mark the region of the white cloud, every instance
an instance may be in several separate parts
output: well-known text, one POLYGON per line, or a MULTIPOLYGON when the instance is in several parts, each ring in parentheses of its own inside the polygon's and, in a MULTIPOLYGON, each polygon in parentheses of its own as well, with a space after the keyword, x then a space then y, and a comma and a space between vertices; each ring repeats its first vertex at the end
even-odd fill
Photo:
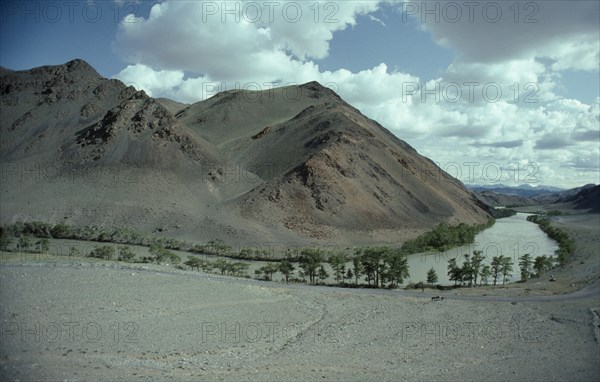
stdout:
MULTIPOLYGON (((249 2, 230 2, 227 9, 239 9, 233 14, 223 12, 222 3, 169 1, 154 5, 148 18, 136 18, 136 23, 121 22, 113 48, 132 64, 118 74, 117 78, 137 84, 151 94, 191 103, 212 96, 214 91, 249 85, 267 88, 273 82, 282 85, 316 80, 336 89, 344 99, 441 164, 455 162, 497 163, 506 171, 504 182, 521 180, 505 170, 515 165, 526 174, 534 163, 540 180, 567 186, 577 185, 584 176, 596 178, 594 159, 598 157, 599 101, 590 106, 578 100, 561 98, 554 92, 560 85, 560 71, 570 69, 596 72, 599 66, 598 3, 553 1, 532 3, 493 2, 502 6, 503 17, 497 24, 484 20, 481 11, 489 2, 481 1, 473 23, 468 22, 466 13, 460 22, 427 22, 423 25, 437 43, 453 48, 456 53, 456 60, 437 79, 423 79, 409 73, 391 71, 385 63, 356 72, 347 70, 323 71, 312 60, 327 57, 333 33, 355 25, 360 14, 376 21, 372 13, 380 7, 377 1, 328 2, 301 2, 301 12, 294 13, 295 4, 282 13, 285 2, 274 8, 248 6, 249 2), (511 4, 519 4, 519 22, 515 22, 511 4), (566 172, 561 168, 567 164, 577 171, 566 172), (494 83, 503 95, 496 100, 494 83), (524 23, 527 15, 538 22, 524 23), (536 4, 537 8, 525 8, 527 4, 536 4), (456 98, 456 84, 462 95, 456 98)), ((441 8, 447 3, 436 2, 441 8)))
POLYGON ((119 73, 118 78, 126 84, 134 87, 139 90, 144 89, 149 96, 159 97, 165 95, 171 95, 172 90, 177 87, 182 83, 184 77, 183 72, 179 71, 167 70, 157 71, 145 65, 132 65, 128 66, 119 73))

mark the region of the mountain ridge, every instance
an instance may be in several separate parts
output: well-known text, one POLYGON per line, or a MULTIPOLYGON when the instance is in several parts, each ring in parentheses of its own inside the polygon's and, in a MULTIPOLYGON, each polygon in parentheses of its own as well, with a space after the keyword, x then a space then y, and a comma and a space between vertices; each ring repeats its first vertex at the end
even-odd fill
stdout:
POLYGON ((411 238, 441 222, 479 224, 489 219, 489 210, 459 181, 448 175, 406 143, 347 103, 333 91, 315 82, 255 92, 232 90, 219 93, 209 99, 189 105, 166 99, 155 99, 116 80, 102 78, 86 61, 75 60, 62 65, 1 73, 2 117, 0 124, 0 159, 7 168, 16 169, 53 162, 55 181, 42 181, 34 188, 11 173, 1 187, 3 206, 0 217, 3 224, 23 220, 43 220, 76 224, 103 224, 120 225, 154 232, 158 230, 180 238, 203 240, 306 242, 333 240, 342 243, 396 242, 411 238), (114 167, 130 169, 131 182, 115 181, 114 167), (86 173, 95 171, 104 172, 96 182, 86 182, 86 173), (434 178, 423 177, 423 173, 439 174, 434 178), (65 170, 74 165, 80 171, 65 170))

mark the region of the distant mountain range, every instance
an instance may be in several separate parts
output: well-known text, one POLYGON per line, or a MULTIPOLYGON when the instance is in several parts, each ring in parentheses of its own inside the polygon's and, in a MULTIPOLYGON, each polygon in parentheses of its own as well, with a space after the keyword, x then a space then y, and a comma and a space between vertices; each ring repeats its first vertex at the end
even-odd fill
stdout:
POLYGON ((590 212, 594 212, 599 209, 600 202, 600 198, 594 198, 600 188, 600 186, 593 184, 587 184, 583 186, 565 190, 550 186, 541 186, 534 188, 528 185, 524 185, 517 187, 508 187, 503 185, 493 186, 488 185, 484 186, 467 186, 473 190, 479 199, 486 204, 493 207, 502 206, 556 205, 563 204, 563 207, 570 207, 565 204, 571 203, 570 208, 581 209, 590 209, 590 212))
POLYGON ((501 184, 494 184, 492 185, 467 185, 468 189, 479 192, 484 191, 488 191, 508 195, 513 195, 525 197, 534 197, 554 193, 559 193, 566 190, 557 187, 541 185, 535 187, 528 184, 524 184, 517 186, 508 186, 501 184))
POLYGON ((0 223, 35 220, 57 223, 122 226, 195 241, 219 239, 241 246, 250 243, 299 243, 328 242, 355 244, 400 240, 415 236, 441 222, 484 223, 489 217, 489 209, 467 189, 406 143, 341 99, 337 94, 315 82, 258 92, 230 90, 189 106, 170 100, 153 98, 116 80, 103 78, 85 61, 75 60, 62 65, 41 67, 23 71, 0 70, 0 157, 2 168, 0 223), (440 176, 423 177, 424 173, 440 176))

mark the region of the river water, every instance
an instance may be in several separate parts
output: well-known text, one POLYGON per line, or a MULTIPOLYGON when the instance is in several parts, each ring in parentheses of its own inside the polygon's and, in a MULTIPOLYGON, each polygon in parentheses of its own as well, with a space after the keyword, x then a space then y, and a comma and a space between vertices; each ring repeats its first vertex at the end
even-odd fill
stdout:
MULTIPOLYGON (((493 256, 510 256, 514 262, 512 276, 508 281, 512 282, 520 280, 520 273, 518 264, 520 256, 529 253, 533 259, 538 256, 552 256, 558 247, 557 242, 551 239, 535 224, 527 221, 526 217, 531 214, 519 213, 513 216, 496 220, 495 224, 477 235, 473 244, 455 248, 444 252, 409 255, 408 260, 410 276, 410 282, 426 281, 426 272, 433 267, 438 275, 438 283, 444 285, 450 285, 454 284, 448 278, 448 260, 456 257, 459 267, 464 260, 463 254, 472 254, 474 250, 481 250, 485 258, 484 263, 489 265, 493 256)), ((501 283, 500 276, 497 282, 501 283)))
MULTIPOLYGON (((442 285, 453 285, 447 275, 448 259, 457 258, 457 264, 462 265, 464 254, 472 254, 474 250, 481 250, 485 257, 484 264, 489 264, 494 256, 510 256, 513 261, 513 275, 508 282, 520 280, 520 274, 518 264, 518 258, 528 252, 532 258, 543 255, 552 256, 559 245, 553 240, 549 239, 543 231, 535 224, 527 221, 526 217, 530 214, 519 213, 511 217, 498 219, 493 226, 481 232, 477 235, 473 244, 454 248, 445 252, 418 254, 408 256, 410 278, 403 281, 407 284, 413 282, 426 281, 426 272, 433 267, 438 275, 438 283, 442 285)), ((87 258, 74 259, 69 256, 70 247, 75 246, 80 254, 86 254, 99 245, 107 245, 107 243, 90 242, 74 240, 50 240, 51 247, 49 253, 67 257, 69 261, 79 261, 98 262, 98 260, 87 258)), ((248 275, 254 278, 254 271, 267 263, 262 261, 250 261, 227 259, 231 261, 243 261, 249 263, 248 275)), ((139 258, 150 255, 147 247, 131 245, 131 249, 139 258)), ((330 276, 325 282, 334 283, 333 273, 328 264, 324 264, 330 276)), ((181 251, 173 251, 184 259, 191 254, 181 251)), ((220 257, 199 255, 210 260, 215 260, 220 257)), ((273 279, 279 281, 283 278, 278 272, 273 279)), ((352 263, 348 262, 346 268, 352 268, 352 263)), ((118 250, 119 244, 110 244, 118 250)), ((497 280, 501 283, 501 277, 497 280)), ((297 269, 299 264, 295 264, 297 269)))

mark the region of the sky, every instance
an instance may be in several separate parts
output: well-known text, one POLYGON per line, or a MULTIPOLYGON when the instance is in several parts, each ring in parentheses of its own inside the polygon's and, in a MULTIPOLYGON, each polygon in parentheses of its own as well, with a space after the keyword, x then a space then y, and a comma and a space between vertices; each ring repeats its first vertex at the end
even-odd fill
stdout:
POLYGON ((551 185, 567 188, 600 182, 600 1, 330 1, 119 1, 4 1, 0 3, 0 66, 16 70, 51 64, 61 64, 75 58, 83 58, 107 78, 115 78, 155 96, 191 103, 206 99, 217 91, 238 88, 254 90, 315 81, 331 88, 367 116, 377 121, 466 184, 551 185))

